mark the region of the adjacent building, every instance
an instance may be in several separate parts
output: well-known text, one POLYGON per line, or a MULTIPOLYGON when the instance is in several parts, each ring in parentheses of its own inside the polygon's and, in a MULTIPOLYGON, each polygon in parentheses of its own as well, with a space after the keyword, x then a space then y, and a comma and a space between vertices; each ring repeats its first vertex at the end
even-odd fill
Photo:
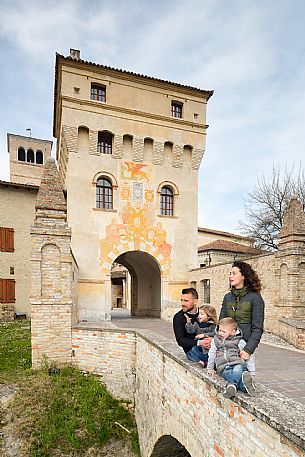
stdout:
POLYGON ((12 319, 14 315, 20 313, 30 316, 30 246, 31 242, 30 235, 30 227, 34 219, 36 198, 45 161, 51 156, 52 141, 45 140, 18 135, 8 134, 7 139, 8 151, 10 155, 10 182, 0 181, 0 250, 1 254, 0 271, 0 319, 12 319))

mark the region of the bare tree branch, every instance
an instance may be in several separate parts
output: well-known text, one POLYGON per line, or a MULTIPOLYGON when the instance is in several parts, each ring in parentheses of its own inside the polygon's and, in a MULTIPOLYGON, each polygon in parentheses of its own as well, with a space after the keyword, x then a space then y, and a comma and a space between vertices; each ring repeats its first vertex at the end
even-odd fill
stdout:
POLYGON ((305 206, 305 173, 300 162, 297 173, 294 166, 289 170, 286 165, 284 172, 281 172, 279 167, 273 166, 272 175, 269 180, 263 175, 258 178, 257 182, 252 191, 249 191, 245 200, 245 220, 239 222, 239 229, 247 236, 252 238, 256 247, 273 251, 278 249, 279 233, 282 226, 285 212, 292 196, 297 196, 305 206))

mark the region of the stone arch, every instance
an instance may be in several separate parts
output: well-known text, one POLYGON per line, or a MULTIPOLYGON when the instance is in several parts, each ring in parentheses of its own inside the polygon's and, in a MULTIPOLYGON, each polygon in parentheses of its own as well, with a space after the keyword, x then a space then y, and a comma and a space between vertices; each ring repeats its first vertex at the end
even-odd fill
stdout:
POLYGON ((48 243, 44 244, 41 250, 41 297, 44 299, 48 299, 53 301, 61 297, 61 267, 60 256, 61 252, 59 247, 54 243, 48 243))
POLYGON ((163 181, 158 185, 157 192, 158 193, 160 194, 162 187, 167 186, 171 187, 175 196, 178 195, 179 195, 179 190, 176 184, 171 181, 163 181))
POLYGON ((117 257, 114 262, 121 264, 129 271, 131 278, 131 288, 130 293, 131 313, 132 316, 143 316, 160 317, 161 313, 161 267, 155 257, 143 251, 127 251, 117 257))
POLYGON ((108 172, 102 171, 98 171, 94 176, 92 182, 93 185, 96 186, 97 180, 100 178, 104 177, 110 179, 112 183, 113 188, 117 188, 118 186, 117 180, 115 176, 112 174, 108 172))
POLYGON ((156 443, 150 456, 151 457, 191 457, 191 454, 187 450, 177 439, 170 435, 163 435, 156 443))

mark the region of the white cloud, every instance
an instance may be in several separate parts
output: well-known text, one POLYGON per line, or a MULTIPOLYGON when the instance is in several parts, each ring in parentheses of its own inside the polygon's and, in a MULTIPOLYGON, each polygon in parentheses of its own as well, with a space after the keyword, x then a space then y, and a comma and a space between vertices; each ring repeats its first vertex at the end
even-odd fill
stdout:
POLYGON ((304 25, 305 3, 301 0, 258 0, 254 2, 241 0, 181 0, 175 2, 168 0, 93 1, 47 0, 42 8, 41 2, 32 0, 26 1, 7 0, 0 3, 0 50, 2 57, 0 76, 3 93, 0 114, 0 176, 7 177, 6 131, 25 134, 25 130, 31 123, 35 136, 51 138, 52 126, 54 63, 55 51, 67 55, 70 47, 81 49, 81 58, 88 60, 206 89, 215 89, 215 94, 208 104, 208 121, 207 149, 199 176, 200 189, 199 224, 232 231, 242 217, 243 195, 254 186, 258 174, 272 169, 273 163, 290 164, 304 157, 305 73, 304 51, 305 35, 304 25))

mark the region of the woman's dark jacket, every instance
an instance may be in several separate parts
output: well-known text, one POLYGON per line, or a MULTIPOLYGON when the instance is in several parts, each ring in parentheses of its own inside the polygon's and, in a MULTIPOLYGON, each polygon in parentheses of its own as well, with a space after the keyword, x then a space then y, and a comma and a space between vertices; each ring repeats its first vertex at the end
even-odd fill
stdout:
POLYGON ((246 342, 245 351, 251 354, 255 351, 260 341, 263 332, 264 314, 264 307, 265 305, 260 293, 250 291, 238 299, 231 291, 225 295, 221 309, 220 315, 220 319, 227 317, 231 317, 236 320, 240 329, 242 330, 243 338, 246 342))

